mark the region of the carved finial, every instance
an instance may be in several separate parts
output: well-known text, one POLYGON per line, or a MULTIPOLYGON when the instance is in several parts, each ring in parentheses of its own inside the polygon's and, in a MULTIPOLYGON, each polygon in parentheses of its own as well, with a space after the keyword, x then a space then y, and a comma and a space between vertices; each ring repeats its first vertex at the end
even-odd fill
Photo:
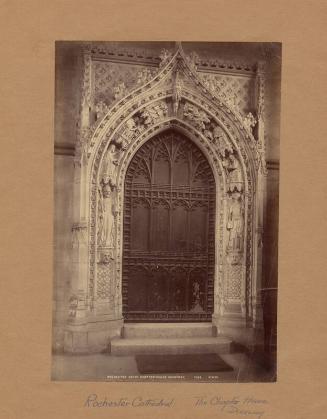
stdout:
POLYGON ((175 50, 178 51, 179 51, 183 52, 182 43, 181 41, 176 41, 175 44, 175 50))

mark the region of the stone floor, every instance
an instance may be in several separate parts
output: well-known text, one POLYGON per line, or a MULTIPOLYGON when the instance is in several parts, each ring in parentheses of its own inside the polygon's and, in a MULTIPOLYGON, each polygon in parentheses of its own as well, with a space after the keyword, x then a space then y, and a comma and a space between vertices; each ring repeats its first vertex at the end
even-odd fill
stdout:
POLYGON ((267 368, 262 361, 264 359, 261 353, 253 354, 248 354, 242 351, 221 355, 222 359, 232 367, 234 371, 224 372, 201 373, 171 374, 162 374, 147 376, 139 374, 134 356, 115 356, 108 354, 76 355, 69 355, 59 354, 53 355, 52 374, 52 380, 67 381, 135 381, 139 382, 143 381, 179 381, 188 382, 192 381, 203 382, 268 382, 275 381, 276 377, 272 368, 267 368))

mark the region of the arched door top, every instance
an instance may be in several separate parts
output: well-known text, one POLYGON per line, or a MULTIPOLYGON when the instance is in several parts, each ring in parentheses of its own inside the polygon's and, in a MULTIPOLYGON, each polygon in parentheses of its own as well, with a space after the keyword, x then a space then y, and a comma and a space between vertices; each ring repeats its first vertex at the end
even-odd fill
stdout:
POLYGON ((213 312, 213 290, 215 258, 215 213, 216 187, 212 171, 204 155, 194 143, 180 133, 170 129, 151 138, 136 152, 127 170, 125 180, 123 243, 123 314, 126 321, 209 321, 213 312))

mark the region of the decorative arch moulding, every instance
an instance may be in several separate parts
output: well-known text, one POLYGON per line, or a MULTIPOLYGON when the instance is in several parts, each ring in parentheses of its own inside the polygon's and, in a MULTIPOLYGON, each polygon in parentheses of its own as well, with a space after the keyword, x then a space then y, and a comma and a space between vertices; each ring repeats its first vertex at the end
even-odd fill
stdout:
MULTIPOLYGON (((79 211, 88 227, 86 236, 80 235, 85 246, 75 246, 86 269, 76 281, 85 284, 85 310, 95 316, 105 314, 114 319, 122 318, 122 279, 124 194, 127 169, 138 150, 152 138, 169 130, 184 135, 200 149, 209 163, 216 183, 215 238, 215 264, 213 277, 214 297, 214 315, 218 317, 226 315, 228 307, 238 305, 241 318, 249 322, 255 315, 252 295, 258 287, 257 264, 259 248, 257 231, 261 231, 262 195, 255 192, 263 185, 266 173, 263 115, 253 111, 244 116, 231 97, 222 94, 199 76, 196 57, 187 57, 180 46, 173 55, 163 51, 158 72, 129 92, 121 85, 113 104, 92 104, 91 90, 90 59, 84 58, 85 71, 83 80, 84 92, 81 103, 81 114, 76 151, 76 183, 79 211)), ((257 95, 260 99, 256 105, 263 112, 263 91, 257 95)), ((257 83, 258 89, 263 89, 262 83, 257 83)))

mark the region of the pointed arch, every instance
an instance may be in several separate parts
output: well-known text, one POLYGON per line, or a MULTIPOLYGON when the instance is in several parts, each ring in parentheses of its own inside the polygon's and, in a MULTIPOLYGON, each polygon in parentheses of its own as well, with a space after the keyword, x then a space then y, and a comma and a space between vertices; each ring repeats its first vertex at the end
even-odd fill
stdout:
POLYGON ((128 93, 110 108, 88 137, 87 158, 83 158, 79 174, 82 186, 79 195, 81 212, 88 227, 87 255, 85 262, 87 269, 82 281, 86 286, 88 308, 94 317, 103 311, 108 318, 119 319, 122 314, 122 221, 124 202, 124 183, 128 166, 137 152, 150 138, 168 129, 173 129, 185 135, 198 146, 205 156, 213 172, 216 184, 217 205, 214 229, 217 233, 215 242, 214 303, 214 317, 221 318, 228 312, 228 306, 238 306, 243 324, 253 318, 256 302, 254 298, 257 270, 257 232, 260 207, 255 192, 258 186, 260 158, 253 136, 244 123, 243 119, 219 97, 208 90, 180 48, 152 79, 128 93), (109 209, 105 215, 110 215, 111 241, 100 245, 97 240, 99 224, 99 193, 109 209), (103 168, 106 163, 111 165, 107 172, 109 188, 105 194, 101 191, 103 168), (99 287, 107 290, 107 294, 96 292, 99 287), (181 84, 176 91, 176 74, 181 84), (108 158, 109 149, 114 158, 108 158), (107 287, 102 284, 107 277, 107 287))

